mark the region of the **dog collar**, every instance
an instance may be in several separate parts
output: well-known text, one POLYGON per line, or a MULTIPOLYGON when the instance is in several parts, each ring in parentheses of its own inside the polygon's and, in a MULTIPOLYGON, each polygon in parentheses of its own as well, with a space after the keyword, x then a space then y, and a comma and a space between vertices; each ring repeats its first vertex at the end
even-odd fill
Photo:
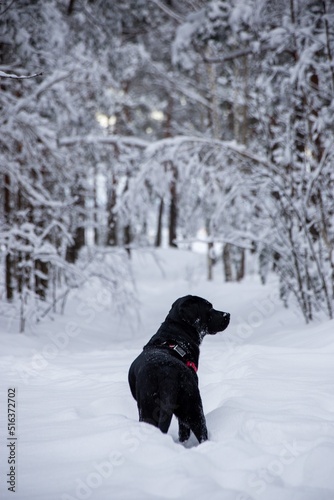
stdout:
POLYGON ((196 374, 198 370, 198 369, 195 363, 191 361, 187 360, 189 361, 186 361, 186 366, 190 367, 191 368, 195 371, 196 374))
MULTIPOLYGON (((177 344, 171 344, 166 341, 161 345, 166 346, 176 352, 182 359, 186 356, 186 352, 182 347, 177 344)), ((187 367, 192 368, 197 374, 198 368, 194 362, 189 360, 188 359, 185 363, 187 367)))

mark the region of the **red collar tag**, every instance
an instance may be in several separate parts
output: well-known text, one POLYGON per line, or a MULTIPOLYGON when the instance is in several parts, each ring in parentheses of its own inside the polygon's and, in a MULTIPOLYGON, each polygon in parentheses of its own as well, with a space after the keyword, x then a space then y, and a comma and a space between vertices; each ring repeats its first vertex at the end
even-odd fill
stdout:
POLYGON ((186 366, 192 368, 195 372, 196 374, 198 370, 198 369, 194 362, 190 361, 187 361, 186 364, 186 366))

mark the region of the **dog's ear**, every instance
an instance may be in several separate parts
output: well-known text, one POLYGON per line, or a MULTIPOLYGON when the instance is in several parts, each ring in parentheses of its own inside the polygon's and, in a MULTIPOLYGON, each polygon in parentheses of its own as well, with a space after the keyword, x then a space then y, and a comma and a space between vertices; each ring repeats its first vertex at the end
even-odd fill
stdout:
POLYGON ((170 310, 168 316, 169 317, 175 320, 183 320, 191 323, 191 316, 192 314, 190 309, 193 302, 193 296, 188 295, 183 297, 178 298, 172 305, 170 310))
POLYGON ((210 310, 212 306, 208 301, 200 297, 191 295, 187 295, 176 300, 173 304, 171 309, 169 313, 169 317, 178 320, 182 320, 193 326, 198 320, 202 320, 206 318, 206 312, 210 310))
POLYGON ((189 324, 194 325, 194 324, 198 318, 199 320, 199 305, 197 297, 189 295, 190 296, 185 297, 183 301, 179 304, 179 315, 180 319, 181 319, 189 324))

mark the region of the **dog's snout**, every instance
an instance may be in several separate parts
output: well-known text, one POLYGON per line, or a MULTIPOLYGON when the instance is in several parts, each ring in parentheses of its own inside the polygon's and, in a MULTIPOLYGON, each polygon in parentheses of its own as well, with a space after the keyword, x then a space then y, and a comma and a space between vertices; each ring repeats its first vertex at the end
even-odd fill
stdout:
POLYGON ((223 315, 223 324, 225 325, 225 329, 227 327, 230 321, 230 313, 224 312, 223 315))
POLYGON ((222 317, 224 322, 229 322, 230 318, 230 313, 227 312, 223 312, 222 317))

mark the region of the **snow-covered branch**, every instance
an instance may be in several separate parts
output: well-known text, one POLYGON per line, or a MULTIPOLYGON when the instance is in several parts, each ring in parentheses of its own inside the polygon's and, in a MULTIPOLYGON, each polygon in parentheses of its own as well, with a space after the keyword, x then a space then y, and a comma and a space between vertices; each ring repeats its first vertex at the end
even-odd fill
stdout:
POLYGON ((179 23, 182 23, 184 20, 184 18, 180 16, 180 15, 176 13, 166 5, 162 2, 159 0, 150 0, 150 1, 155 3, 163 12, 173 19, 179 23))
POLYGON ((210 57, 204 56, 203 58, 204 62, 209 63, 221 63, 229 61, 250 55, 255 55, 272 50, 274 48, 266 44, 258 42, 254 42, 250 47, 231 51, 225 54, 222 54, 216 57, 210 57))
POLYGON ((81 136, 76 136, 58 139, 58 144, 60 147, 65 146, 73 146, 79 144, 94 144, 118 146, 126 146, 135 147, 141 149, 145 149, 149 144, 149 142, 135 137, 127 137, 115 135, 110 135, 106 136, 100 135, 93 135, 81 136))
POLYGON ((248 49, 242 49, 233 51, 226 54, 223 54, 217 57, 203 57, 204 62, 209 63, 221 63, 235 59, 246 56, 251 54, 255 54, 254 49, 250 48, 248 49))
POLYGON ((146 157, 152 157, 162 150, 170 149, 172 151, 186 144, 205 145, 217 148, 226 149, 251 161, 268 167, 270 163, 265 157, 261 157, 248 150, 245 146, 234 141, 225 141, 202 136, 178 136, 162 139, 152 142, 134 137, 126 137, 114 135, 103 136, 95 135, 88 135, 86 136, 77 136, 65 138, 60 138, 58 141, 59 146, 73 146, 77 144, 91 144, 123 146, 135 147, 146 151, 146 157))
POLYGON ((42 94, 51 88, 55 85, 67 78, 72 74, 74 70, 72 71, 56 71, 42 82, 36 88, 32 93, 25 97, 20 98, 15 105, 12 110, 11 115, 11 119, 15 119, 20 111, 28 107, 39 99, 42 94))
MULTIPOLYGON (((195 237, 193 238, 184 238, 176 239, 175 242, 179 244, 186 245, 197 243, 210 244, 215 243, 226 244, 230 244, 241 249, 254 250, 254 246, 250 243, 242 241, 235 237, 213 237, 203 238, 195 237)), ((252 241, 254 241, 253 235, 248 238, 252 241)))
POLYGON ((20 80, 27 79, 35 78, 42 75, 44 74, 42 72, 30 75, 21 75, 11 74, 1 71, 0 72, 0 78, 3 78, 18 79, 20 80))

